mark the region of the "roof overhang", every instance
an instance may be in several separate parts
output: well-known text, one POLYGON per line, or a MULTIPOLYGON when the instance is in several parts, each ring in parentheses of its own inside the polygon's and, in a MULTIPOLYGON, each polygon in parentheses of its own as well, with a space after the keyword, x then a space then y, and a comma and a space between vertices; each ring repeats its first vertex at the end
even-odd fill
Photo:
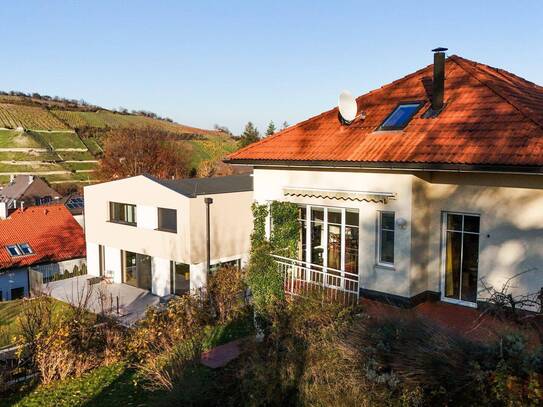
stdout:
POLYGON ((457 164, 435 163, 382 162, 339 161, 309 160, 277 160, 255 159, 231 159, 223 161, 232 164, 247 165, 267 167, 284 167, 317 168, 350 169, 375 170, 381 169, 391 171, 431 171, 454 172, 474 172, 497 173, 543 175, 543 166, 524 166, 492 164, 457 164))
POLYGON ((327 199, 344 201, 377 202, 387 203, 389 199, 396 199, 396 193, 384 192, 362 191, 340 190, 328 190, 312 188, 298 187, 284 187, 283 192, 285 197, 303 197, 327 199))

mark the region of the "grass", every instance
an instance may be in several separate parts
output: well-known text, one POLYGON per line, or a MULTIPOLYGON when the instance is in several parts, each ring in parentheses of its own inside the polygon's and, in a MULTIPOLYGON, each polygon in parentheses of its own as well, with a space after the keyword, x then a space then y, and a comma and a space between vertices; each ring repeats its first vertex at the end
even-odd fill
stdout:
POLYGON ((87 151, 83 152, 73 151, 62 151, 57 153, 64 160, 77 160, 75 161, 84 160, 92 160, 96 159, 91 153, 87 151))
POLYGON ((46 386, 38 386, 26 395, 22 391, 5 401, 10 405, 22 407, 38 406, 42 407, 55 406, 101 406, 106 405, 129 406, 143 406, 148 396, 142 389, 134 384, 135 371, 130 369, 123 362, 99 368, 78 378, 69 379, 46 386))
POLYGON ((86 147, 79 137, 75 132, 40 132, 36 131, 47 144, 51 145, 54 149, 61 148, 74 148, 85 149, 86 147))
POLYGON ((59 165, 51 163, 43 163, 37 162, 34 164, 27 164, 21 165, 0 163, 0 172, 28 172, 51 171, 62 171, 66 170, 59 165))
POLYGON ((98 155, 102 153, 103 151, 100 145, 95 138, 82 138, 82 141, 93 155, 98 155))
POLYGON ((14 130, 10 130, 0 129, 0 148, 44 148, 36 139, 27 133, 23 132, 19 132, 14 130))
POLYGON ((45 152, 39 152, 35 151, 31 152, 0 152, 0 161, 57 161, 61 159, 54 153, 49 151, 45 152))
MULTIPOLYGON (((14 341, 13 340, 15 336, 19 334, 19 328, 17 318, 22 313, 23 307, 23 303, 25 300, 20 299, 16 300, 0 302, 0 348, 13 345, 14 341)), ((69 309, 70 305, 53 299, 54 305, 54 312, 58 314, 63 312, 69 309)))
POLYGON ((97 165, 97 163, 76 162, 72 163, 62 163, 62 166, 66 169, 71 171, 80 170, 89 170, 96 169, 97 165))

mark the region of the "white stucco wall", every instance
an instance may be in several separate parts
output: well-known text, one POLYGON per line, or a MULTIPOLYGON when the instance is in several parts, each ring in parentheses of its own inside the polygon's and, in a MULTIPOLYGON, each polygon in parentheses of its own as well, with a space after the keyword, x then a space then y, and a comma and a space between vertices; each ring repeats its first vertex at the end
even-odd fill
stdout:
POLYGON ((122 263, 121 250, 116 248, 106 246, 104 250, 105 266, 105 276, 111 278, 114 283, 122 283, 122 263))
POLYGON ((161 259, 156 257, 152 259, 152 293, 161 296, 165 296, 170 294, 170 285, 171 275, 170 271, 171 265, 171 261, 167 259, 161 259))
POLYGON ((87 272, 89 275, 98 276, 100 275, 99 254, 99 245, 93 242, 86 241, 87 264, 87 272))
POLYGON ((254 199, 261 203, 274 200, 287 200, 295 203, 359 209, 359 231, 360 235, 359 260, 359 281, 362 288, 410 297, 409 273, 410 267, 412 195, 412 174, 322 170, 276 169, 254 168, 254 199), (395 268, 387 268, 376 265, 377 261, 376 244, 378 211, 394 211, 396 219, 403 218, 408 221, 405 229, 395 228, 395 268), (347 201, 331 199, 300 197, 284 197, 283 190, 286 187, 311 188, 316 189, 395 193, 397 198, 386 203, 347 201))

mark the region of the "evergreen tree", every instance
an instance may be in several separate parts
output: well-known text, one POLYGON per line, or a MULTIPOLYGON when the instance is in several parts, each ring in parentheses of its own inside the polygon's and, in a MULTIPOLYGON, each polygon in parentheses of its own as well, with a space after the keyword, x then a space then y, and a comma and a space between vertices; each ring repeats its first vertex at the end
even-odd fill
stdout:
POLYGON ((282 125, 281 131, 282 130, 284 130, 289 127, 289 125, 287 121, 284 121, 282 125))
POLYGON ((273 135, 276 131, 276 127, 273 121, 270 121, 270 122, 267 128, 265 135, 268 136, 273 135))
POLYGON ((258 130, 253 124, 250 120, 245 127, 244 131, 241 136, 241 142, 240 140, 241 147, 244 147, 257 141, 260 139, 260 134, 258 130))

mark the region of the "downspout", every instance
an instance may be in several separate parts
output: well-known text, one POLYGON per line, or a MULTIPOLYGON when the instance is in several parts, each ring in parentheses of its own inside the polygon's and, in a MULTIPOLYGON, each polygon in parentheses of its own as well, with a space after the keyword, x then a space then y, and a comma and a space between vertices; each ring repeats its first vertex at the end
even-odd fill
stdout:
POLYGON ((205 197, 204 201, 206 205, 206 258, 207 274, 211 273, 210 272, 211 267, 210 262, 210 228, 210 206, 213 202, 213 199, 209 197, 205 197))

